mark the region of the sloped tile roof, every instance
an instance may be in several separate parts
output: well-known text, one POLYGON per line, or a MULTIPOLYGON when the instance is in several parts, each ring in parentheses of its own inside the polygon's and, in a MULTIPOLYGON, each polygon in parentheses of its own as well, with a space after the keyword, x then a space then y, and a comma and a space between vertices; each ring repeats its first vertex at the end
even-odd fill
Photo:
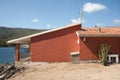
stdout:
POLYGON ((77 31, 76 32, 78 36, 83 37, 120 37, 120 27, 116 27, 118 28, 85 28, 81 30, 77 31))

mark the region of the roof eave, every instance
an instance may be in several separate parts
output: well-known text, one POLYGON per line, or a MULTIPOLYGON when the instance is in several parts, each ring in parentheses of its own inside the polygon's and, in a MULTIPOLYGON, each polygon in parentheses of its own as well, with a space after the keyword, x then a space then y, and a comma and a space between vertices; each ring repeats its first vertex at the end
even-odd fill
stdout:
POLYGON ((93 35, 87 34, 89 35, 83 34, 79 34, 79 37, 120 37, 120 35, 93 35))
POLYGON ((21 43, 22 44, 26 43, 30 43, 30 38, 22 37, 23 38, 19 38, 7 41, 7 44, 16 44, 21 43))
POLYGON ((15 39, 13 39, 6 42, 9 44, 15 44, 20 43, 24 43, 24 39, 26 41, 27 39, 29 43, 31 38, 31 37, 35 37, 36 36, 41 35, 52 32, 63 29, 71 27, 82 24, 80 23, 75 23, 77 24, 72 24, 62 27, 50 30, 41 32, 39 33, 34 34, 27 36, 15 39))

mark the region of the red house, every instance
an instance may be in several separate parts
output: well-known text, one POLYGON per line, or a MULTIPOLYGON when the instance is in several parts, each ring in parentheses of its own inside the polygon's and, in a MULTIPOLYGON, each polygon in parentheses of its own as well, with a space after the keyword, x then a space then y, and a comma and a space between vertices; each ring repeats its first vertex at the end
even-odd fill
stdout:
POLYGON ((98 51, 101 43, 106 43, 110 45, 111 45, 110 51, 111 53, 120 55, 120 28, 84 28, 86 29, 81 28, 81 24, 74 24, 66 26, 56 29, 50 30, 35 34, 23 37, 16 39, 14 39, 7 42, 10 44, 16 44, 16 48, 15 53, 17 62, 19 59, 19 50, 20 44, 26 44, 26 43, 30 45, 30 50, 31 58, 33 62, 67 62, 71 61, 71 52, 77 52, 81 55, 79 55, 80 60, 98 60, 98 51))

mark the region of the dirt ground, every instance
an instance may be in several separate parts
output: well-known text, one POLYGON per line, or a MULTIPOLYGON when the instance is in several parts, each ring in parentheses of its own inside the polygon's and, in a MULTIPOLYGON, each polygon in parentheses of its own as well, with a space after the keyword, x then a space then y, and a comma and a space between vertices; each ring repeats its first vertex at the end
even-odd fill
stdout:
POLYGON ((54 63, 42 64, 38 64, 34 65, 30 63, 26 66, 27 68, 24 72, 18 73, 14 75, 13 76, 13 77, 8 80, 120 80, 120 64, 113 64, 109 66, 106 67, 99 63, 82 63, 78 64, 68 63, 63 62, 61 63, 54 63))

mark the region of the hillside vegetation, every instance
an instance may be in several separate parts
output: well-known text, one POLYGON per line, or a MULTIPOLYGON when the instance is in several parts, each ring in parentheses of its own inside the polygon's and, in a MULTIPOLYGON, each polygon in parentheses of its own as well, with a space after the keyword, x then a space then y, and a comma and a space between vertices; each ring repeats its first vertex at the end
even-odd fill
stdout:
POLYGON ((11 45, 6 44, 6 41, 17 38, 25 36, 36 33, 41 32, 46 30, 39 30, 33 29, 19 28, 12 28, 4 27, 0 27, 0 47, 4 47, 11 46, 11 45))

